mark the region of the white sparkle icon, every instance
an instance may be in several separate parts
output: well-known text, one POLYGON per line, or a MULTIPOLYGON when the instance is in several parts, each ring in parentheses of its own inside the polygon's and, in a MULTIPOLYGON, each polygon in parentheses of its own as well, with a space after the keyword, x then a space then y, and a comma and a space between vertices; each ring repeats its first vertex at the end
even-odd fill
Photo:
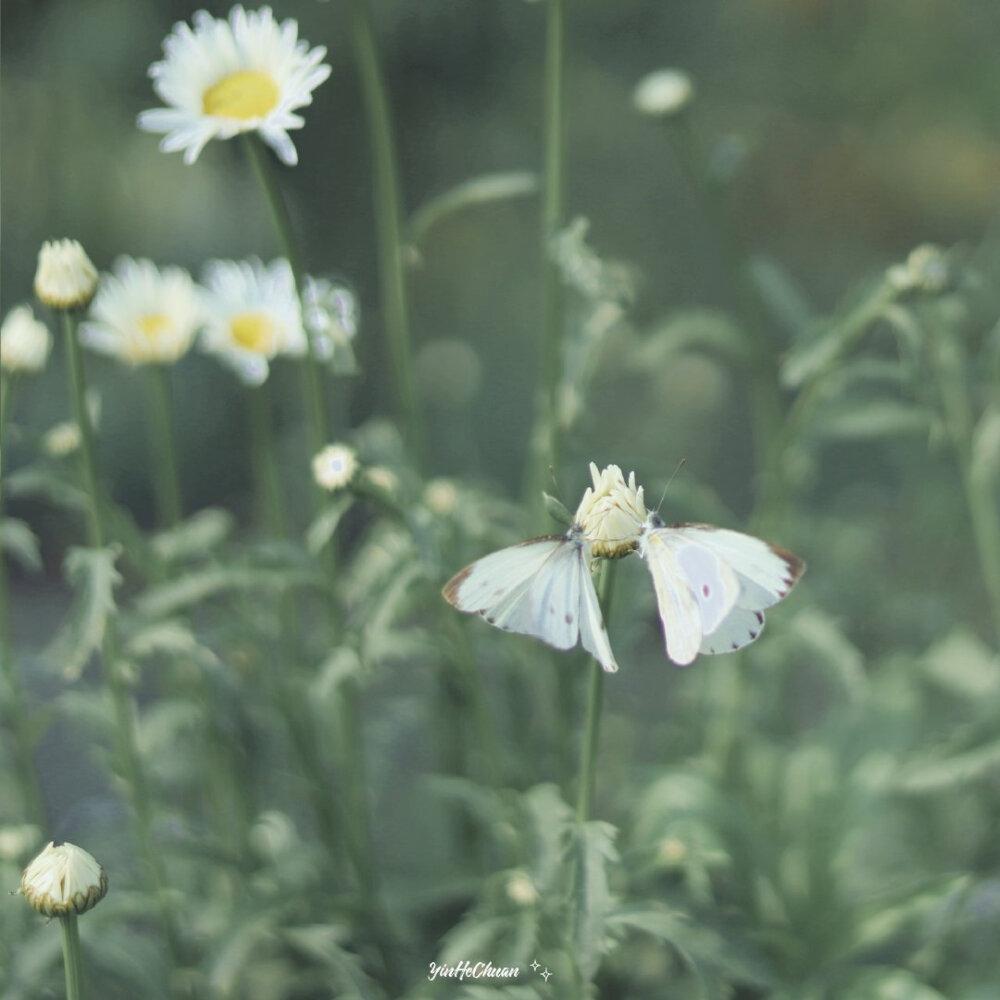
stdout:
POLYGON ((544 979, 547 984, 549 977, 553 974, 546 968, 540 974, 544 979))
POLYGON ((536 960, 531 963, 530 968, 534 971, 538 972, 541 967, 540 963, 536 960))

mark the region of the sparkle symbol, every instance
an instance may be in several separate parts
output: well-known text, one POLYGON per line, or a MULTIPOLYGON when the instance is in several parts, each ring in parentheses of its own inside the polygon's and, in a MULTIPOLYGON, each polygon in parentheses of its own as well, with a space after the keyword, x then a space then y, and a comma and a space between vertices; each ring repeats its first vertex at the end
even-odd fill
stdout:
POLYGON ((534 971, 538 972, 541 967, 540 963, 536 960, 531 963, 530 968, 534 971))
POLYGON ((553 974, 546 968, 540 974, 547 984, 549 977, 553 974))

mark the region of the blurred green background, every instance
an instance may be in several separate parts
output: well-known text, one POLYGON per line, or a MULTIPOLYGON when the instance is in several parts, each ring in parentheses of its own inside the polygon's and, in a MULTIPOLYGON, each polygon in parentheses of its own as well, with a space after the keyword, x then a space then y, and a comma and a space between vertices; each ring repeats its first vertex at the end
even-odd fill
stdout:
MULTIPOLYGON (((726 209, 739 241, 761 259, 777 262, 818 316, 832 312, 848 292, 927 242, 957 247, 963 266, 984 244, 994 223, 1000 174, 1000 12, 993 0, 607 0, 567 5, 568 216, 589 219, 588 242, 602 257, 622 262, 635 286, 634 302, 598 360, 582 417, 569 436, 557 490, 574 507, 590 460, 636 468, 652 503, 680 458, 687 461, 664 515, 742 524, 753 508, 759 482, 750 426, 749 377, 706 352, 656 353, 657 336, 674 324, 722 324, 721 313, 740 314, 721 238, 686 176, 667 128, 632 109, 631 89, 647 71, 670 65, 690 72, 697 90, 690 127, 725 188, 726 209)), ((973 872, 984 881, 955 927, 997 926, 996 787, 987 767, 987 795, 950 799, 946 779, 916 806, 860 800, 825 778, 906 750, 922 760, 942 748, 965 751, 996 739, 998 672, 989 609, 955 463, 932 434, 847 435, 812 445, 793 508, 775 538, 808 558, 810 575, 751 656, 743 819, 755 817, 761 852, 823 837, 780 816, 783 788, 816 788, 839 850, 870 863, 802 906, 815 919, 789 966, 810 960, 810 941, 823 940, 823 907, 853 927, 869 874, 973 872), (874 689, 839 716, 839 684, 869 672, 874 689)), ((134 125, 137 112, 158 104, 146 74, 174 20, 190 18, 193 5, 149 0, 5 0, 2 11, 2 309, 30 298, 36 251, 44 238, 77 237, 102 271, 122 252, 199 271, 205 259, 278 254, 265 206, 235 143, 211 143, 191 168, 134 125)), ((538 197, 528 196, 455 213, 430 230, 409 273, 417 373, 428 420, 428 473, 470 478, 508 499, 520 499, 542 335, 538 197)), ((421 0, 375 4, 396 127, 406 212, 474 175, 540 168, 544 4, 512 0, 421 0)), ((293 137, 301 163, 281 173, 311 273, 342 276, 361 298, 360 378, 335 382, 353 427, 392 408, 378 307, 368 143, 343 3, 288 0, 274 11, 299 20, 301 37, 328 48, 333 70, 293 137)), ((610 686, 600 782, 617 815, 642 809, 635 768, 681 760, 725 734, 731 670, 710 659, 683 673, 664 663, 643 571, 631 565, 621 575, 618 619, 611 629, 624 670, 610 686)), ((249 516, 250 475, 239 386, 229 372, 194 350, 172 373, 187 508, 217 504, 249 516)), ((146 526, 153 521, 139 376, 92 355, 87 364, 102 395, 100 447, 113 494, 146 526)), ((66 601, 58 566, 77 528, 45 506, 12 499, 8 510, 34 525, 48 566, 44 583, 17 576, 15 637, 20 645, 40 646, 66 601)), ((15 422, 40 431, 69 416, 60 351, 43 375, 18 393, 15 422)), ((278 370, 286 480, 306 484, 294 373, 278 370)), ((950 949, 952 979, 970 1000, 990 998, 990 942, 970 933, 967 975, 960 947, 950 949)), ((995 322, 1000 253, 976 257, 979 291, 964 315, 970 343, 995 322)), ((413 827, 416 795, 389 766, 382 837, 436 827, 426 816, 413 827)), ((55 761, 49 744, 42 759, 47 784, 88 808, 83 765, 55 761)), ((418 832, 391 862, 400 871, 433 866, 418 832)), ((455 543, 442 574, 485 551, 479 538, 455 543)), ((432 769, 426 756, 389 749, 384 757, 413 771, 432 769)), ((29 458, 34 443, 24 436, 5 449, 5 470, 29 458)), ((398 684, 414 702, 434 694, 424 674, 398 684)), ((539 708, 526 725, 538 734, 547 724, 539 708)), ((544 761, 523 783, 549 778, 544 761)), ((391 714, 376 737, 390 746, 391 714)), ((775 331, 781 351, 795 336, 775 331)))

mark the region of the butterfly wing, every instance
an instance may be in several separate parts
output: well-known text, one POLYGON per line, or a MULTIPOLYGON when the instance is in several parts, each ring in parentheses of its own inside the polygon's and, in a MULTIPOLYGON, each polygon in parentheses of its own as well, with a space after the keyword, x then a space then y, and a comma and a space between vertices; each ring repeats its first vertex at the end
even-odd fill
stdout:
POLYGON ((735 651, 755 640, 763 630, 765 610, 785 597, 805 570, 805 563, 792 553, 749 535, 705 525, 679 525, 666 530, 675 536, 712 553, 734 574, 739 586, 739 592, 733 607, 712 629, 706 629, 700 652, 712 654, 735 651))
POLYGON ((699 605, 671 539, 669 530, 660 529, 648 532, 640 542, 640 552, 647 564, 652 578, 668 656, 675 664, 684 665, 691 663, 699 651, 703 634, 699 605))
POLYGON ((617 665, 611 651, 588 565, 585 546, 577 539, 564 536, 544 536, 508 548, 484 557, 458 573, 443 589, 443 597, 460 610, 481 615, 488 623, 504 630, 535 637, 559 649, 573 648, 581 637, 584 647, 595 656, 607 671, 617 670, 617 665))

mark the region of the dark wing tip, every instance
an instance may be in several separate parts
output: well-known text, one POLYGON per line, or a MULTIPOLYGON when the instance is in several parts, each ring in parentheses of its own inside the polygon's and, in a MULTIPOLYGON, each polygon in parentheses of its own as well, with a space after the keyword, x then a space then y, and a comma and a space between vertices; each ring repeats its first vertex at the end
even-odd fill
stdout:
POLYGON ((802 559, 790 551, 782 547, 771 544, 770 547, 773 552, 786 563, 787 577, 785 582, 789 590, 794 586, 804 573, 807 567, 806 562, 802 559))
POLYGON ((473 563, 461 570, 452 577, 443 587, 441 593, 445 600, 453 606, 458 607, 458 591, 471 572, 474 564, 473 563))

